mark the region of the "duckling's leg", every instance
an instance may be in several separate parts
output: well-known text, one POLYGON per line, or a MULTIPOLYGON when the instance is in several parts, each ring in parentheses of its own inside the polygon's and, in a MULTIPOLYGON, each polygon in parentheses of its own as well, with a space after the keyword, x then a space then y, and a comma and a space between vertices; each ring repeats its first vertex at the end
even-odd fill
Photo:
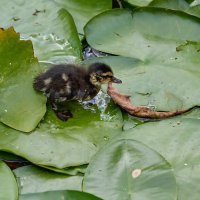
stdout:
POLYGON ((54 112, 59 119, 63 121, 67 121, 68 119, 73 117, 73 116, 70 110, 65 110, 67 109, 63 110, 65 109, 60 110, 58 107, 57 102, 56 104, 56 99, 54 93, 51 93, 50 98, 49 96, 49 101, 54 112))
POLYGON ((58 118, 63 121, 67 121, 68 119, 73 117, 73 116, 70 110, 65 110, 67 111, 64 110, 62 111, 56 111, 55 113, 58 118))

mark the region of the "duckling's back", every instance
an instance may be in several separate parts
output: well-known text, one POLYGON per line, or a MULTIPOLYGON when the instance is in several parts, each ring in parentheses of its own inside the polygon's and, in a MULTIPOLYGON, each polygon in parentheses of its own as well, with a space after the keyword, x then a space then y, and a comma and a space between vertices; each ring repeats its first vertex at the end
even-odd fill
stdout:
POLYGON ((83 94, 84 88, 87 88, 88 83, 87 80, 87 71, 83 68, 68 64, 69 65, 58 65, 54 66, 45 72, 35 78, 33 86, 35 90, 44 92, 46 96, 52 100, 53 101, 63 101, 73 99, 81 99, 86 94, 83 94))

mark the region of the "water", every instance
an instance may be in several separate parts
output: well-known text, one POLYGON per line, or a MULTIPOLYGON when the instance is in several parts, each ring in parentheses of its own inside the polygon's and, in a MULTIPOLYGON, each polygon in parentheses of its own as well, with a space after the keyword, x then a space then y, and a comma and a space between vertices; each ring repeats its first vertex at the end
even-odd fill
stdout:
POLYGON ((100 112, 100 116, 101 120, 108 121, 112 119, 112 118, 109 113, 105 113, 106 109, 107 109, 108 105, 110 102, 110 96, 106 94, 101 91, 94 97, 94 98, 88 101, 84 101, 79 103, 86 109, 88 109, 92 111, 92 112, 96 112, 95 107, 94 109, 93 105, 96 105, 98 109, 100 112))
POLYGON ((49 34, 33 34, 29 36, 25 37, 21 37, 21 39, 25 40, 30 39, 33 43, 35 54, 41 63, 47 64, 51 64, 70 63, 74 63, 78 62, 78 59, 79 53, 77 49, 74 49, 70 42, 66 39, 60 37, 53 33, 49 34))
POLYGON ((89 47, 87 47, 83 50, 82 57, 83 55, 83 60, 86 60, 90 58, 99 57, 108 56, 109 54, 104 53, 100 51, 94 49, 88 46, 89 47))

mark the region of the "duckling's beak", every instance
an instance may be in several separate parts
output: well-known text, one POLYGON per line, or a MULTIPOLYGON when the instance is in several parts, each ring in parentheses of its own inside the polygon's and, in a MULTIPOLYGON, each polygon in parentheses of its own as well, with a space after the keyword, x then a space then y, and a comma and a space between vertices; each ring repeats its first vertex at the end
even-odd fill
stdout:
POLYGON ((123 83, 122 82, 121 80, 113 76, 111 82, 119 84, 123 83))

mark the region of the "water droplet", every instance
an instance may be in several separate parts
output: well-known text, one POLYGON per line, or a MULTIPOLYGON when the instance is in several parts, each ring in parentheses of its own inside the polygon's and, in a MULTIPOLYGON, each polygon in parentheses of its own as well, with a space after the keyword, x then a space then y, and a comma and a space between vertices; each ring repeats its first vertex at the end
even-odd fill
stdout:
POLYGON ((155 111, 157 107, 153 104, 152 103, 150 100, 146 106, 148 108, 154 111, 155 111))
POLYGON ((7 109, 3 110, 7 113, 7 109))
POLYGON ((104 136, 104 140, 107 140, 105 141, 109 140, 109 137, 108 136, 104 136))
POLYGON ((63 196, 62 195, 60 200, 65 200, 65 197, 63 196))
POLYGON ((188 166, 188 164, 186 163, 184 163, 184 166, 188 166))

